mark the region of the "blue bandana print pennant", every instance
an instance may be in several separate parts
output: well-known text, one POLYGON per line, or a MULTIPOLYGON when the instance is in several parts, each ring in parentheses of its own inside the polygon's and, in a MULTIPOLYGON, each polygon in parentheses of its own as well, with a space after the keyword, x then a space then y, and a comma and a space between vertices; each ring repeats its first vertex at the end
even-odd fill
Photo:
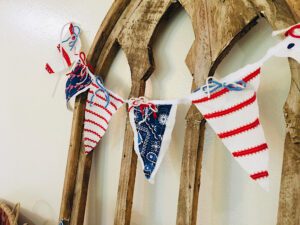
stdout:
POLYGON ((78 62, 74 69, 69 73, 69 77, 66 83, 66 87, 65 91, 67 103, 69 102, 69 101, 72 97, 76 97, 79 94, 87 90, 92 81, 92 79, 88 72, 86 71, 86 67, 80 62, 78 62))
POLYGON ((166 152, 168 148, 171 139, 171 135, 174 125, 175 121, 176 111, 177 105, 167 104, 155 104, 155 101, 149 103, 142 103, 138 105, 129 106, 130 114, 130 120, 134 133, 134 145, 135 151, 143 167, 143 171, 147 179, 152 183, 153 183, 155 175, 166 152))

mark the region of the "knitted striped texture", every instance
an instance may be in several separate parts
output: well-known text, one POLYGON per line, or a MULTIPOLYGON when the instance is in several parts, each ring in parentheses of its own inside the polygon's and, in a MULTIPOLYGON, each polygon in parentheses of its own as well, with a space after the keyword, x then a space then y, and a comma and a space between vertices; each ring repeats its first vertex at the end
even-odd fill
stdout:
POLYGON ((268 163, 269 153, 263 130, 259 120, 259 113, 256 92, 258 88, 260 79, 260 68, 248 73, 247 71, 243 70, 234 74, 229 77, 225 77, 222 82, 229 82, 230 79, 235 79, 235 81, 242 80, 246 83, 246 88, 241 91, 231 91, 226 88, 221 88, 213 93, 209 96, 201 90, 193 93, 192 101, 200 111, 209 124, 219 137, 230 152, 234 158, 249 175, 251 179, 255 180, 260 185, 267 190, 269 183, 268 163))
POLYGON ((86 103, 84 124, 83 139, 85 153, 89 153, 94 149, 105 133, 108 127, 109 122, 114 113, 124 104, 124 100, 122 98, 110 91, 109 92, 110 99, 109 103, 107 107, 105 107, 107 102, 104 91, 100 90, 94 79, 90 86, 88 93, 88 97, 86 103))

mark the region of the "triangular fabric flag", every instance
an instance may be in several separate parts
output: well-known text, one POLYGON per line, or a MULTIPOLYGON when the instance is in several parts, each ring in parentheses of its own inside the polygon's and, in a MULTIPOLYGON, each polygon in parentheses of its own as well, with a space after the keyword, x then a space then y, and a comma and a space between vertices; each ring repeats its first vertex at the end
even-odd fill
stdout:
POLYGON ((70 102, 71 99, 84 92, 87 90, 92 82, 92 76, 94 76, 89 70, 89 68, 87 64, 86 65, 85 55, 82 51, 80 54, 80 60, 73 66, 75 66, 69 74, 68 72, 68 78, 66 83, 66 87, 65 91, 67 104, 68 109, 72 109, 70 102))
POLYGON ((114 113, 124 104, 124 100, 119 96, 111 91, 106 89, 103 85, 101 81, 97 78, 91 74, 92 79, 92 83, 89 87, 88 95, 86 103, 84 124, 83 137, 84 149, 85 153, 91 152, 97 145, 105 133, 108 127, 109 122, 114 113))
POLYGON ((166 152, 168 149, 175 121, 177 104, 173 104, 167 101, 148 101, 144 98, 140 98, 138 99, 131 99, 129 102, 129 113, 130 121, 134 134, 134 149, 143 168, 143 172, 150 183, 154 183, 154 178, 158 170, 166 152))
POLYGON ((254 180, 267 191, 269 184, 269 178, 268 165, 269 153, 268 146, 266 142, 264 132, 259 120, 259 111, 256 94, 260 80, 260 69, 253 64, 225 77, 219 81, 213 78, 209 78, 206 85, 192 94, 192 101, 196 106, 224 144, 231 153, 234 158, 249 175, 254 180))

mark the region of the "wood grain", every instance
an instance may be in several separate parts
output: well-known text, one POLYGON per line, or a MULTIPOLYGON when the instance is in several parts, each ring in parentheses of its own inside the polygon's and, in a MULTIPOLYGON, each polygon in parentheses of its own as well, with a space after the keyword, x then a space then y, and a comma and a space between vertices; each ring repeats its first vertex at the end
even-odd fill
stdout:
POLYGON ((198 199, 200 186, 201 177, 201 173, 203 150, 205 123, 196 107, 192 106, 189 111, 186 119, 187 121, 185 136, 184 149, 182 159, 181 172, 179 193, 177 211, 177 218, 176 223, 177 225, 192 224, 196 224, 197 220, 198 199))
POLYGON ((279 204, 278 218, 277 225, 287 225, 291 224, 296 225, 300 225, 300 88, 300 66, 298 63, 291 59, 290 62, 292 77, 290 92, 284 107, 284 113, 286 121, 287 127, 287 133, 285 141, 283 166, 282 171, 281 186, 279 204))
POLYGON ((85 97, 86 96, 82 95, 76 99, 73 117, 71 137, 69 149, 68 158, 66 169, 65 178, 62 196, 61 206, 59 218, 59 222, 63 219, 70 221, 73 204, 74 193, 75 189, 77 172, 79 157, 81 142, 82 131, 82 127, 84 115, 83 108, 85 104, 85 97))
MULTIPOLYGON (((162 17, 172 3, 170 0, 143 0, 141 1, 133 1, 132 5, 136 5, 134 14, 131 14, 123 28, 118 40, 121 47, 124 51, 128 61, 131 70, 132 88, 130 96, 134 96, 135 97, 143 95, 145 90, 145 82, 152 73, 154 69, 154 62, 150 45, 151 39, 162 17)), ((133 197, 137 163, 137 157, 133 150, 133 133, 127 115, 127 120, 125 134, 123 152, 123 156, 121 166, 119 185, 114 223, 116 225, 129 225, 130 223, 133 197)))
MULTIPOLYGON (((233 45, 248 31, 250 27, 254 26, 257 15, 254 9, 249 4, 245 4, 241 1, 235 1, 234 5, 231 1, 211 1, 201 0, 195 1, 181 0, 183 6, 187 11, 191 18, 195 35, 195 40, 186 59, 186 63, 194 79, 194 86, 198 87, 204 84, 207 77, 214 74, 215 70, 221 61, 230 50, 233 45), (234 16, 235 11, 243 7, 247 13, 239 15, 238 17, 234 16), (218 15, 225 15, 221 17, 218 15)), ((185 136, 185 142, 182 160, 181 176, 178 203, 177 216, 176 225, 196 225, 197 220, 198 200, 201 176, 201 165, 202 159, 205 124, 203 119, 199 112, 195 106, 191 106, 187 116, 187 126, 185 136)))
MULTIPOLYGON (((282 171, 279 205, 277 220, 277 225, 300 225, 300 171, 299 173, 300 165, 300 119, 300 91, 299 87, 300 83, 300 65, 293 60, 290 60, 290 63, 292 79, 289 95, 284 106, 284 113, 286 120, 286 135, 284 149, 284 155, 282 171)), ((267 1, 253 0, 252 2, 258 11, 264 15, 274 30, 286 28, 296 23, 295 10, 290 8, 292 1, 267 1)))
MULTIPOLYGON (((76 98, 72 126, 70 145, 65 177, 64 187, 62 197, 59 221, 63 219, 73 224, 79 225, 83 223, 85 211, 89 178, 92 159, 92 154, 85 156, 81 151, 81 143, 83 124, 84 111, 86 98, 86 94, 82 94, 76 98)), ((95 69, 96 74, 107 72, 115 54, 116 54, 117 50, 115 43, 116 41, 116 37, 111 35, 111 32, 115 25, 119 20, 129 1, 120 0, 116 0, 104 20, 95 38, 88 55, 88 60, 95 69), (103 55, 103 49, 107 50, 111 53, 103 55), (114 44, 109 45, 109 50, 107 42, 114 44), (103 63, 104 60, 107 63, 103 63)))
POLYGON ((288 4, 291 11, 294 17, 297 22, 300 22, 300 1, 298 0, 286 0, 287 5, 288 4))

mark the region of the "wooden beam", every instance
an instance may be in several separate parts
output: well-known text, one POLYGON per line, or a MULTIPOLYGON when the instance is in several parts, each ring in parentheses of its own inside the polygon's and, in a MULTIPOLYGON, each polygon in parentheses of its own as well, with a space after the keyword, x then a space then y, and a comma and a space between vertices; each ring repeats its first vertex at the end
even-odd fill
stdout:
POLYGON ((287 131, 284 148, 284 155, 282 173, 281 182, 281 186, 279 204, 278 218, 277 225, 287 225, 291 224, 296 225, 300 225, 300 88, 300 65, 295 61, 291 59, 290 62, 292 77, 290 92, 285 105, 284 109, 284 113, 287 125, 287 131))
POLYGON ((300 22, 300 1, 298 0, 286 0, 287 4, 288 4, 291 11, 294 17, 297 22, 300 22))
MULTIPOLYGON (((140 0, 131 3, 136 6, 131 8, 135 9, 131 16, 127 17, 127 20, 118 39, 119 44, 124 51, 128 60, 131 72, 132 84, 131 97, 137 97, 143 95, 145 90, 145 82, 153 72, 154 68, 154 62, 150 45, 151 40, 162 17, 167 11, 170 6, 173 2, 169 0, 140 0)), ((125 135, 124 140, 123 155, 121 165, 117 199, 114 225, 128 225, 130 224, 136 172, 137 162, 137 157, 133 150, 133 133, 127 116, 125 135)))
MULTIPOLYGON (((194 77, 194 87, 202 86, 209 75, 213 75, 218 65, 233 46, 255 23, 255 19, 257 16, 255 9, 241 1, 235 1, 234 3, 212 0, 214 1, 199 0, 195 1, 191 0, 182 0, 181 2, 191 18, 195 34, 195 40, 186 59, 186 63, 191 73, 194 77), (235 10, 243 10, 246 12, 238 17, 234 16, 235 10), (226 17, 218 17, 219 14, 226 15, 226 17)), ((187 116, 187 127, 185 135, 185 142, 182 161, 181 176, 178 203, 176 225, 196 225, 197 219, 198 199, 200 187, 201 171, 203 149, 204 133, 204 120, 195 106, 191 106, 187 116)))
POLYGON ((77 171, 80 151, 82 131, 83 118, 84 118, 83 106, 85 105, 85 99, 83 95, 77 98, 75 104, 73 117, 71 137, 69 149, 68 158, 66 169, 65 178, 62 197, 60 213, 59 217, 59 221, 63 220, 70 221, 71 213, 72 211, 74 194, 76 182, 77 171))
MULTIPOLYGON (((132 205, 133 201, 133 197, 135 182, 137 162, 137 156, 134 151, 133 146, 134 139, 133 134, 128 115, 127 115, 125 132, 123 150, 122 157, 120 174, 117 199, 116 212, 114 222, 115 225, 125 224, 128 225, 130 224, 132 205)), ((145 83, 138 82, 134 82, 132 88, 131 96, 139 96, 144 94, 145 88, 145 83)))
MULTIPOLYGON (((277 220, 277 225, 300 225, 300 150, 300 101, 300 66, 298 63, 291 59, 289 63, 291 68, 292 80, 289 95, 286 101, 284 109, 284 113, 286 121, 286 133, 284 149, 284 155, 282 171, 278 213, 277 220)), ((258 12, 264 15, 274 30, 286 28, 296 23, 296 20, 299 20, 299 4, 292 0, 265 1, 257 0, 252 0, 252 3, 258 12)))
POLYGON ((179 194, 178 201, 177 218, 176 223, 177 225, 196 224, 197 220, 198 199, 200 186, 201 177, 201 173, 203 150, 204 137, 205 125, 201 115, 195 106, 192 106, 188 114, 187 119, 187 123, 186 127, 184 149, 182 159, 181 172, 179 194))
MULTIPOLYGON (((92 152, 86 157, 81 151, 81 142, 86 94, 82 94, 76 98, 73 118, 72 129, 69 151, 62 197, 59 221, 63 219, 68 222, 74 224, 79 225, 83 224, 87 196, 88 184, 92 159, 92 152)), ((115 46, 116 36, 111 36, 111 32, 121 17, 122 13, 129 3, 129 0, 116 0, 104 20, 95 38, 88 55, 88 60, 95 69, 96 75, 99 72, 106 73, 117 51, 116 44, 115 46), (103 54, 103 53, 109 51, 109 54, 103 54), (104 48, 107 51, 103 51, 104 48)))

